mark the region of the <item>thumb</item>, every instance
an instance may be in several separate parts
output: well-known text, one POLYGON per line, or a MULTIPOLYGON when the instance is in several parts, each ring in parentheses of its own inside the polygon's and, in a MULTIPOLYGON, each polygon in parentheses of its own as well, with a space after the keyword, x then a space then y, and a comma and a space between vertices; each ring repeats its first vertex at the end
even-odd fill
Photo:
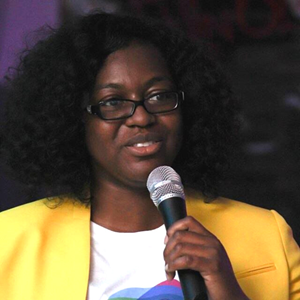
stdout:
POLYGON ((166 277, 168 281, 169 281, 173 280, 175 276, 175 272, 173 271, 169 271, 168 268, 168 264, 166 264, 165 267, 166 277))

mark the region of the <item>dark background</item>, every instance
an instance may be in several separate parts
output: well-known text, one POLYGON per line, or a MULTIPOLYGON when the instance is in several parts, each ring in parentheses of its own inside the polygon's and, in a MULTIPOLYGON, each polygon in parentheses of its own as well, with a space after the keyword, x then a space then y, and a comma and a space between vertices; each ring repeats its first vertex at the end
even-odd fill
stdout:
MULTIPOLYGON (((293 229, 296 240, 300 244, 300 221, 299 223, 300 203, 299 189, 300 185, 300 0, 236 0, 228 1, 206 0, 134 0, 122 1, 109 0, 61 1, 57 0, 52 19, 57 23, 62 20, 71 18, 75 15, 99 8, 106 12, 132 12, 138 15, 149 15, 163 20, 173 27, 181 28, 194 40, 204 38, 209 42, 230 78, 242 109, 242 125, 241 140, 230 171, 222 187, 222 195, 245 202, 276 210, 283 215, 293 229)), ((26 196, 21 185, 11 180, 2 171, 0 183, 1 192, 0 211, 27 202, 26 196)), ((1 100, 5 100, 5 91, 2 86, 1 100)), ((0 49, 6 46, 2 42, 0 30, 0 49)), ((6 29, 10 26, 21 26, 13 23, 6 24, 6 29)), ((33 200, 44 195, 31 195, 33 200)))

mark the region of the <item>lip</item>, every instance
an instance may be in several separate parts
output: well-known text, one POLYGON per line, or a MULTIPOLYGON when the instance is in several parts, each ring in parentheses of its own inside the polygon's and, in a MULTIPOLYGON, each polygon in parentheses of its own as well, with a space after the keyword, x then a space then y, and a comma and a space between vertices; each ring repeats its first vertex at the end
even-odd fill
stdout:
POLYGON ((145 156, 152 155, 158 152, 160 149, 163 143, 163 139, 161 135, 159 134, 153 133, 149 133, 147 134, 140 134, 133 137, 128 140, 126 144, 126 148, 134 155, 139 156, 145 156))

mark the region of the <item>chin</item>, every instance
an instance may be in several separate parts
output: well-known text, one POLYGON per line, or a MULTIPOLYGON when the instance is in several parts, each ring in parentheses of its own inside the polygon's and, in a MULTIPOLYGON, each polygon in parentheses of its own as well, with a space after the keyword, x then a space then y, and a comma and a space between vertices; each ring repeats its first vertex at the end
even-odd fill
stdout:
POLYGON ((132 178, 138 179, 138 182, 143 182, 143 183, 145 186, 149 175, 155 168, 166 165, 169 166, 171 166, 171 164, 167 162, 163 161, 165 162, 157 161, 159 162, 152 163, 145 166, 137 166, 136 168, 132 168, 131 170, 132 178))

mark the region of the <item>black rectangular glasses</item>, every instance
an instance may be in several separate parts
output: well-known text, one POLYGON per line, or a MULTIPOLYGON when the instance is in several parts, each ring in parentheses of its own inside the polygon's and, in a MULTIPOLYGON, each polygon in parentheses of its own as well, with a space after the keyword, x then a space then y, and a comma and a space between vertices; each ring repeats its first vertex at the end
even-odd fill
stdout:
POLYGON ((158 93, 151 95, 143 100, 137 101, 126 99, 122 99, 114 98, 102 101, 95 105, 88 105, 86 109, 88 113, 97 115, 100 118, 104 120, 113 120, 124 119, 129 117, 133 115, 135 111, 138 106, 143 106, 146 111, 151 114, 157 114, 169 112, 174 110, 178 108, 180 102, 184 100, 184 92, 180 91, 177 92, 173 91, 168 92, 164 92, 158 93))

